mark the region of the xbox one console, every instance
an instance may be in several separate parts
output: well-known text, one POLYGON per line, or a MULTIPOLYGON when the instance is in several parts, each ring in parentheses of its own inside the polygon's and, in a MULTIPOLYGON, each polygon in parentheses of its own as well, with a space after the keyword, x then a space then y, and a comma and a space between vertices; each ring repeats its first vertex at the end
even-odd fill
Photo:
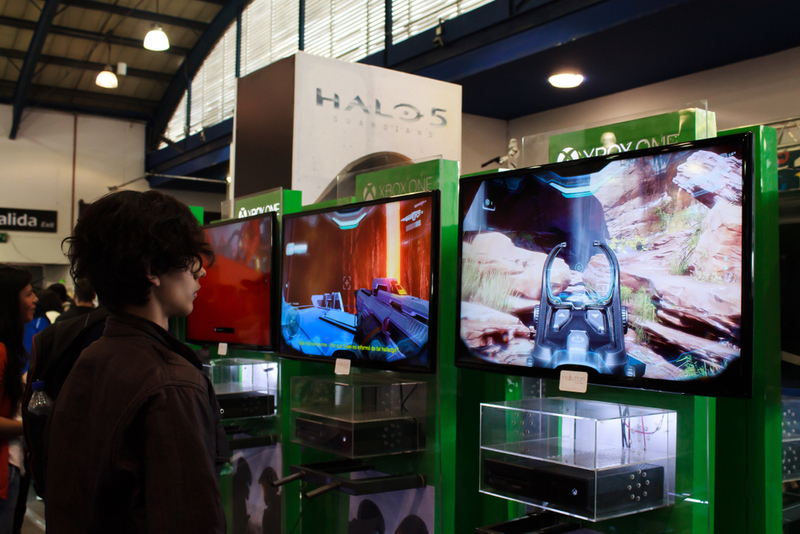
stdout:
POLYGON ((640 464, 599 471, 589 470, 527 458, 508 456, 501 458, 486 458, 484 462, 484 482, 489 487, 507 494, 514 494, 543 503, 547 508, 585 517, 591 517, 602 514, 631 512, 662 505, 664 500, 664 467, 651 464, 640 464))
POLYGON ((226 419, 263 416, 270 416, 274 414, 275 410, 275 395, 254 391, 230 393, 216 395, 221 409, 221 418, 226 419))
POLYGON ((358 457, 376 456, 406 452, 417 451, 425 446, 417 421, 413 419, 398 419, 355 422, 344 422, 334 419, 317 420, 298 416, 295 421, 295 436, 300 442, 313 447, 349 456, 358 457))

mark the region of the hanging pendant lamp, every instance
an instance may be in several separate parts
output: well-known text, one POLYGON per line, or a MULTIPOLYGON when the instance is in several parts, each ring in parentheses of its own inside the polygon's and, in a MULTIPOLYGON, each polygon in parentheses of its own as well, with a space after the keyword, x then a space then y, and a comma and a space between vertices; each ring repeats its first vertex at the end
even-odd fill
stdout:
MULTIPOLYGON (((153 51, 161 51, 168 50, 170 46, 168 37, 160 26, 158 26, 154 23, 151 30, 146 35, 143 44, 144 48, 153 51)), ((156 14, 158 14, 159 9, 158 4, 158 0, 156 0, 156 14)))
POLYGON ((111 63, 110 56, 110 41, 108 44, 108 62, 103 70, 96 76, 95 84, 103 88, 114 89, 118 87, 118 80, 110 64, 111 63))

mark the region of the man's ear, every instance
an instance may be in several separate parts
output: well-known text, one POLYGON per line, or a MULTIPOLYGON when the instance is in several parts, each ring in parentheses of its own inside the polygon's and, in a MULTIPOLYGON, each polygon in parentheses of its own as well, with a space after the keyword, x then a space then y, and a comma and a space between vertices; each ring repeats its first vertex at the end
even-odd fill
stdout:
POLYGON ((151 274, 150 268, 149 264, 146 269, 146 276, 149 282, 155 286, 157 287, 160 286, 161 282, 160 277, 156 275, 151 274))

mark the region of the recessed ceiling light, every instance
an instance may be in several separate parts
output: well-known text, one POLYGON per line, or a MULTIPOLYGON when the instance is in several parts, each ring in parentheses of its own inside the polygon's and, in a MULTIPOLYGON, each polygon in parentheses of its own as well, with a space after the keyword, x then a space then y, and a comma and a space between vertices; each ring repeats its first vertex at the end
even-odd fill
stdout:
POLYGON ((550 84, 558 88, 574 88, 581 84, 584 79, 582 75, 573 73, 562 73, 551 76, 549 79, 550 84))

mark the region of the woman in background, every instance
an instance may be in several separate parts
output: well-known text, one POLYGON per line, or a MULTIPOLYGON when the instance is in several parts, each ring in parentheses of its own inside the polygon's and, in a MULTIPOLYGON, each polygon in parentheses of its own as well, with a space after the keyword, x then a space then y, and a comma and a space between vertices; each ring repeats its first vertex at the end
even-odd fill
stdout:
POLYGON ((23 385, 22 374, 28 357, 23 345, 24 325, 33 319, 37 298, 31 286, 32 275, 24 269, 8 265, 0 264, 0 534, 11 534, 14 522, 14 516, 23 468, 23 453, 21 437, 23 432, 23 427, 20 415, 20 404, 23 394, 23 385))

